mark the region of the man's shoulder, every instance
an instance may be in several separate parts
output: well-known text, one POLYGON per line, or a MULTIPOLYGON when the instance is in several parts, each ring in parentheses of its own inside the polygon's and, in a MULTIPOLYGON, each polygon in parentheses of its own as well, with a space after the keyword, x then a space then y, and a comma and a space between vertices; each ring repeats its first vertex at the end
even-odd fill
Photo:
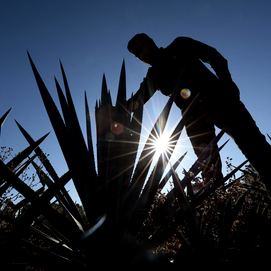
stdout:
POLYGON ((181 43, 185 44, 186 43, 190 43, 194 41, 192 38, 184 36, 180 36, 176 38, 175 38, 171 44, 169 46, 172 44, 181 43))
POLYGON ((174 54, 178 52, 178 53, 186 51, 186 52, 188 51, 193 47, 193 43, 196 41, 192 39, 193 38, 182 36, 178 36, 180 37, 175 38, 172 43, 168 45, 165 49, 165 54, 171 53, 170 54, 174 53, 174 54))

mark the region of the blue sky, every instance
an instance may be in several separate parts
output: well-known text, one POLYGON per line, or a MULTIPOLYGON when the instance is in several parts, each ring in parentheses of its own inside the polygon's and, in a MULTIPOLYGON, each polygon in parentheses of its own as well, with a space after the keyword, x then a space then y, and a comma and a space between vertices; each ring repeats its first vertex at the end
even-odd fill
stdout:
MULTIPOLYGON (((9 117, 3 127, 0 145, 14 147, 14 154, 29 146, 14 123, 15 118, 36 140, 51 130, 52 132, 41 146, 43 151, 50 154, 49 158, 60 176, 65 172, 66 166, 56 139, 43 105, 27 56, 26 49, 30 52, 34 62, 53 98, 58 101, 54 81, 54 75, 61 82, 59 59, 61 59, 67 75, 75 105, 84 131, 84 90, 87 92, 92 118, 93 137, 95 137, 94 108, 96 99, 100 98, 102 75, 106 75, 108 88, 111 90, 113 101, 115 101, 121 65, 124 58, 126 64, 127 86, 128 96, 137 90, 147 70, 148 66, 135 59, 126 49, 127 43, 131 37, 137 33, 144 32, 150 35, 159 47, 166 47, 178 36, 188 36, 214 47, 227 59, 232 76, 241 91, 241 99, 251 113, 263 134, 271 133, 271 128, 269 124, 271 92, 271 30, 270 1, 215 0, 197 1, 170 0, 164 1, 153 0, 119 1, 100 0, 96 1, 64 1, 60 0, 34 1, 0 1, 0 34, 1 38, 0 65, 0 115, 4 114, 9 108, 13 108, 9 117)), ((153 122, 157 116, 157 111, 162 109, 168 99, 158 94, 146 105, 143 125, 150 130, 149 114, 153 122)), ((246 159, 231 139, 221 154, 223 163, 228 155, 233 158, 233 163, 237 165, 246 159)), ((187 161, 183 164, 187 170, 195 158, 189 142, 183 133, 179 152, 189 150, 187 161)), ((174 106, 170 120, 171 127, 179 120, 180 111, 174 106)), ((220 144, 224 143, 229 138, 225 135, 220 144)))

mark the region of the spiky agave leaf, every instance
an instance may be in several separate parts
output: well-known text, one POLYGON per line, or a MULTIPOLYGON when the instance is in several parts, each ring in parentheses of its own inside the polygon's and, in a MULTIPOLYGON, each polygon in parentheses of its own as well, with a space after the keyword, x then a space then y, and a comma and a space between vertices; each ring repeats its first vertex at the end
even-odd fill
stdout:
MULTIPOLYGON (((75 140, 74 129, 71 116, 71 113, 65 97, 61 88, 56 78, 53 79, 55 79, 55 83, 59 99, 62 111, 65 124, 66 127, 68 132, 72 139, 73 140, 75 140)), ((77 143, 76 141, 75 143, 77 143)))
POLYGON ((69 139, 66 127, 56 106, 43 81, 40 76, 37 70, 29 53, 27 52, 32 69, 42 98, 48 115, 55 132, 59 143, 63 153, 66 159, 66 161, 69 161, 69 155, 72 155, 68 152, 67 151, 69 144, 69 139))
MULTIPOLYGON (((59 178, 53 167, 47 157, 39 147, 37 147, 34 151, 36 153, 43 165, 46 170, 55 182, 59 182, 59 178)), ((77 212, 78 214, 78 211, 73 201, 68 193, 65 188, 66 187, 62 187, 60 191, 61 193, 65 198, 68 204, 73 210, 72 214, 79 219, 76 215, 77 212)), ((15 120, 20 130, 30 145, 32 145, 36 142, 34 140, 20 124, 15 120)), ((31 161, 34 166, 36 170, 38 170, 38 166, 33 162, 31 161)), ((53 183, 48 176, 48 183, 50 179, 51 184, 53 184, 53 183)), ((45 184, 49 187, 50 185, 47 183, 45 184)))
POLYGON ((101 100, 98 107, 98 103, 96 103, 95 112, 96 123, 97 143, 97 155, 98 171, 99 181, 102 187, 105 187, 108 179, 108 166, 109 156, 110 144, 112 140, 111 128, 112 118, 113 113, 112 106, 111 95, 107 89, 106 78, 103 74, 102 85, 101 96, 101 100))
MULTIPOLYGON (((171 148, 169 152, 165 154, 161 154, 148 180, 145 180, 145 175, 144 177, 140 176, 142 178, 140 185, 136 183, 134 184, 134 188, 129 191, 126 202, 129 207, 127 213, 132 214, 133 219, 130 219, 130 223, 133 231, 137 228, 142 224, 146 217, 147 212, 142 212, 142 210, 148 210, 151 206, 151 205, 159 187, 159 183, 161 179, 165 169, 172 155, 187 119, 189 115, 193 109, 198 99, 198 94, 190 104, 183 116, 175 128, 170 138, 170 144, 171 148), (146 183, 141 195, 138 193, 141 193, 142 186, 141 186, 144 180, 146 183)), ((169 100, 153 128, 154 131, 156 125, 160 122, 162 126, 162 131, 167 122, 158 120, 163 117, 167 120, 171 105, 172 105, 171 101, 169 100)), ((145 169, 147 169, 152 161, 151 159, 145 169)), ((147 151, 151 152, 151 150, 145 149, 147 154, 147 151)), ((154 156, 153 152, 150 156, 154 156)))
MULTIPOLYGON (((12 214, 14 214, 18 211, 27 206, 29 202, 27 198, 26 200, 24 197, 24 199, 20 201, 16 204, 13 204, 12 207, 12 214)), ((39 188, 39 189, 35 191, 38 196, 40 196, 43 192, 44 194, 45 188, 46 187, 43 187, 39 188)))
MULTIPOLYGON (((144 220, 144 215, 140 219, 137 214, 140 213, 140 209, 148 210, 155 195, 158 188, 158 185, 163 173, 163 169, 169 160, 172 152, 166 159, 161 155, 154 170, 146 184, 143 193, 141 197, 140 196, 148 171, 154 155, 154 150, 153 153, 150 149, 151 142, 162 133, 165 127, 171 107, 172 106, 175 94, 173 94, 164 108, 162 112, 154 125, 152 130, 147 140, 140 157, 132 179, 130 185, 130 189, 127 194, 124 203, 125 207, 124 216, 128 214, 130 216, 128 220, 132 227, 133 232, 136 227, 139 227, 141 222, 144 220), (136 219, 137 223, 134 223, 136 219)), ((179 123, 173 133, 172 138, 174 138, 173 146, 172 151, 173 152, 185 123, 186 119, 188 115, 191 111, 198 97, 198 95, 193 101, 190 106, 183 118, 179 123)), ((141 84, 141 90, 145 91, 145 85, 141 84)), ((174 88, 174 93, 176 92, 178 88, 174 88)))
POLYGON ((16 171, 16 170, 27 157, 40 145, 49 134, 48 132, 47 134, 35 142, 31 144, 31 145, 21 152, 6 164, 11 170, 16 171))
MULTIPOLYGON (((135 110, 133 114, 132 119, 130 123, 128 133, 129 131, 129 140, 130 144, 129 149, 129 155, 127 156, 127 160, 129 160, 128 165, 127 171, 126 175, 129 176, 129 180, 131 180, 132 174, 132 172, 134 168, 138 149, 139 145, 140 136, 142 127, 143 109, 144 104, 143 100, 145 89, 146 88, 142 88, 140 92, 140 94, 138 98, 135 102, 135 110)), ((127 185, 126 189, 126 193, 128 192, 129 186, 127 185)), ((130 107, 130 114, 132 109, 130 107)), ((133 100, 133 95, 131 99, 133 100)))
POLYGON ((85 106, 86 122, 87 140, 88 144, 88 148, 90 159, 90 164, 92 164, 95 169, 95 161, 94 156, 93 143, 92 138, 91 125, 91 121, 89 109, 88 104, 86 91, 85 94, 85 106))
MULTIPOLYGON (((70 113, 69 119, 70 119, 72 123, 73 129, 75 135, 77 146, 77 147, 79 150, 81 156, 83 156, 83 159, 88 158, 89 156, 88 150, 82 133, 78 119, 74 105, 71 95, 66 76, 62 63, 60 61, 61 70, 63 78, 66 94, 66 95, 68 106, 70 113)), ((94 174, 94 172, 91 173, 94 174)))
POLYGON ((17 176, 0 160, 0 177, 1 181, 3 179, 8 183, 13 186, 13 188, 17 190, 20 193, 26 198, 28 198, 29 201, 33 201, 38 198, 34 191, 17 176))
MULTIPOLYGON (((210 148, 209 150, 208 146, 202 154, 191 167, 187 174, 185 176, 181 181, 180 185, 181 185, 183 189, 188 185, 190 185, 192 180, 194 179, 197 174, 199 174, 206 165, 208 163, 212 161, 223 147, 225 146, 228 141, 227 141, 210 156, 210 148), (204 159, 207 158, 209 159, 204 159)), ((175 186, 170 192, 168 192, 167 196, 169 203, 171 203, 175 201, 177 191, 175 186)), ((220 134, 213 140, 218 140, 217 137, 221 139, 222 134, 220 134)), ((192 195, 193 198, 196 203, 197 199, 196 195, 192 195)), ((209 182, 213 183, 213 180, 209 182)), ((191 192, 190 190, 190 194, 192 194, 191 192)), ((209 147, 211 144, 210 142, 209 147)))
POLYGON ((59 142, 61 148, 68 166, 71 172, 74 183, 89 220, 95 221, 97 214, 95 213, 101 211, 91 207, 96 204, 97 192, 96 182, 91 182, 88 180, 97 178, 89 166, 90 162, 86 146, 82 138, 82 134, 79 126, 78 121, 70 94, 69 89, 63 67, 61 67, 64 82, 66 91, 67 99, 76 141, 76 145, 74 144, 73 139, 61 117, 59 112, 53 100, 41 78, 28 52, 30 63, 38 85, 44 104, 59 142), (83 155, 79 157, 77 147, 83 155))
MULTIPOLYGON (((38 156, 40 160, 43 164, 48 173, 50 174, 54 181, 55 181, 59 178, 53 167, 47 157, 39 147, 37 147, 34 151, 38 156)), ((24 136, 27 141, 30 145, 34 143, 35 142, 34 140, 20 124, 15 120, 15 121, 21 132, 24 136)))
POLYGON ((161 190, 163 189, 167 182, 169 180, 173 173, 173 169, 175 172, 177 168, 185 157, 187 153, 186 151, 174 164, 169 170, 163 179, 159 184, 158 189, 161 190))
POLYGON ((141 208, 144 206, 148 209, 152 203, 153 200, 157 190, 158 190, 159 183, 161 179, 165 169, 169 162, 176 146, 179 138, 181 134, 188 117, 191 113, 194 107, 197 102, 199 95, 197 95, 191 102, 189 106, 183 115, 182 119, 179 122, 170 137, 170 151, 161 154, 154 168, 154 169, 147 182, 142 193, 142 196, 140 197, 139 208, 141 208))
POLYGON ((120 76, 119 83, 118 91, 114 117, 114 121, 121 124, 127 121, 128 114, 127 110, 126 95, 126 82, 125 63, 123 59, 120 76))
MULTIPOLYGON (((16 170, 12 170, 14 171, 12 172, 16 174, 16 176, 20 176, 26 169, 35 158, 36 157, 35 155, 29 159, 18 168, 16 170)), ((11 183, 9 182, 5 182, 5 179, 4 181, 5 183, 0 187, 0 197, 11 187, 11 183)))
MULTIPOLYGON (((16 172, 17 169, 30 154, 39 146, 48 135, 47 133, 46 135, 41 138, 37 141, 33 143, 28 147, 16 156, 5 165, 5 166, 11 170, 11 171, 16 172)), ((0 175, 0 184, 3 184, 4 181, 7 181, 5 180, 0 175)), ((6 189, 9 187, 8 184, 11 185, 11 183, 7 182, 7 185, 5 185, 6 189)))
POLYGON ((36 157, 37 159, 37 154, 35 154, 31 157, 25 162, 18 167, 17 166, 16 170, 12 171, 18 176, 20 176, 28 167, 34 160, 36 157))
MULTIPOLYGON (((70 145, 71 139, 70 141, 70 136, 65 125, 55 104, 45 85, 40 76, 37 70, 29 53, 30 52, 27 52, 32 69, 42 98, 48 115, 55 132, 57 138, 63 154, 68 165, 68 166, 72 166, 70 161, 74 159, 70 146, 74 146, 72 144, 70 145)), ((29 136, 28 139, 29 141, 29 136)))
POLYGON ((173 95, 172 95, 158 118, 155 123, 147 139, 140 156, 134 172, 132 180, 131 180, 129 193, 133 199, 131 205, 133 205, 134 201, 138 199, 144 184, 145 180, 154 157, 155 153, 153 146, 153 142, 157 139, 159 135, 159 131, 163 131, 166 124, 171 107, 173 103, 173 95))
MULTIPOLYGON (((176 95, 178 91, 180 82, 183 76, 183 69, 180 74, 173 90, 172 94, 163 110, 156 121, 150 133, 143 149, 140 156, 139 161, 136 167, 130 187, 130 193, 133 188, 132 197, 136 200, 139 196, 142 189, 152 161, 155 153, 151 150, 151 146, 153 146, 153 142, 160 136, 161 136, 165 128, 172 105, 176 95)), ((183 128, 178 126, 185 124, 181 122, 182 124, 177 125, 179 133, 183 128)))
MULTIPOLYGON (((87 194, 88 192, 100 190, 98 184, 98 179, 97 174, 95 168, 94 159, 93 155, 90 154, 88 149, 83 138, 82 132, 80 127, 74 107, 67 81, 62 64, 61 63, 61 68, 65 84, 66 91, 68 102, 66 99, 57 80, 55 79, 57 89, 62 110, 65 121, 66 127, 73 143, 72 147, 75 156, 78 157, 78 161, 74 163, 74 167, 81 168, 81 179, 85 179, 84 187, 78 191, 80 198, 88 198, 87 194), (91 177, 92 182, 86 181, 91 177)), ((78 182, 78 178, 73 177, 74 182, 78 182)), ((83 200, 86 203, 87 202, 83 200)))
MULTIPOLYGON (((29 187, 31 195, 28 196, 28 200, 32 203, 23 216, 20 221, 16 226, 15 232, 18 237, 23 234, 23 233, 32 223, 40 214, 44 214, 46 218, 55 228, 60 230, 69 240, 74 241, 78 240, 79 236, 83 230, 80 224, 74 218, 72 222, 61 216, 60 217, 58 212, 48 205, 50 201, 60 189, 63 186, 70 180, 71 174, 68 172, 61 177, 59 182, 54 184, 43 193, 40 197, 29 187)), ((18 182, 22 187, 22 183, 17 180, 13 176, 13 183, 15 183, 14 188, 21 192, 21 190, 18 190, 18 182)))
MULTIPOLYGON (((83 197, 96 199, 100 197, 96 193, 101 190, 101 186, 99 185, 98 178, 95 168, 95 164, 92 162, 94 161, 92 156, 89 152, 84 139, 83 136, 78 119, 74 105, 71 95, 70 90, 64 70, 62 63, 60 62, 63 79, 65 88, 68 107, 70 113, 69 117, 69 121, 71 121, 74 135, 75 139, 76 150, 78 153, 78 157, 80 157, 80 162, 82 173, 81 179, 83 177, 85 188, 84 190, 85 194, 83 197)), ((95 200, 89 203, 90 205, 95 204, 95 200)))
MULTIPOLYGON (((70 198, 69 194, 68 193, 64 193, 64 195, 62 191, 64 190, 65 192, 65 188, 63 187, 58 191, 56 192, 55 196, 59 203, 66 212, 70 217, 72 219, 74 219, 74 216, 80 223, 82 228, 83 225, 84 227, 84 223, 82 218, 78 210, 73 202, 74 201, 69 200, 70 198), (68 199, 66 198, 68 195, 68 199)), ((54 183, 45 173, 35 162, 32 162, 33 165, 36 170, 37 173, 41 183, 45 186, 45 184, 48 188, 52 187, 52 186, 54 183)), ((76 223, 78 223, 77 220, 76 223)))
POLYGON ((129 179, 127 180, 126 172, 127 164, 127 155, 130 152, 129 147, 129 130, 128 130, 130 119, 127 108, 126 97, 126 84, 125 65, 123 60, 119 82, 119 86, 117 96, 115 111, 113 117, 113 121, 111 124, 111 135, 113 140, 111 141, 110 148, 108 168, 107 193, 106 199, 109 199, 110 205, 108 205, 109 209, 109 213, 113 215, 112 220, 117 219, 120 203, 123 197, 122 194, 124 184, 128 185, 129 179))
POLYGON ((178 211, 179 215, 183 216, 184 215, 186 220, 188 221, 190 234, 192 236, 192 240, 198 242, 196 241, 200 238, 199 235, 199 231, 196 220, 196 215, 195 210, 190 202, 191 202, 191 199, 188 199, 181 184, 180 180, 176 172, 174 170, 173 175, 173 181, 175 189, 175 193, 176 197, 178 200, 178 205, 180 206, 178 211))
POLYGON ((248 161, 249 160, 246 160, 229 173, 222 179, 215 183, 210 186, 210 183, 205 184, 205 186, 200 189, 200 190, 196 192, 195 197, 195 205, 198 205, 206 198, 212 193, 219 187, 222 185, 232 176, 245 165, 248 161))
POLYGON ((2 127, 4 123, 12 108, 10 108, 0 119, 0 137, 1 135, 1 127, 2 127))
POLYGON ((187 174, 183 180, 181 181, 182 183, 183 188, 185 188, 188 182, 190 182, 205 168, 208 163, 212 162, 212 161, 220 151, 227 143, 230 140, 228 140, 217 150, 211 155, 210 155, 212 150, 212 146, 218 142, 220 140, 224 133, 223 129, 209 144, 195 162, 190 168, 188 172, 190 173, 191 172, 193 174, 187 174))
MULTIPOLYGON (((126 234, 128 234, 128 239, 130 239, 129 234, 130 234, 127 230, 127 226, 131 220, 132 214, 130 211, 133 207, 130 201, 132 199, 128 197, 129 191, 129 183, 132 177, 132 173, 135 166, 136 157, 137 155, 137 151, 139 146, 140 134, 142 126, 143 108, 144 102, 143 104, 143 99, 145 90, 145 86, 141 86, 139 95, 136 101, 134 101, 134 109, 133 107, 134 112, 132 116, 131 122, 129 124, 129 128, 126 132, 126 145, 127 149, 123 157, 126 158, 122 161, 125 165, 124 169, 123 169, 122 173, 125 177, 125 181, 123 184, 120 202, 120 206, 121 210, 118 218, 122 224, 122 238, 125 238, 126 234)), ((130 106, 129 113, 131 114, 132 109, 130 106)), ((133 100, 133 94, 131 98, 133 100)))
MULTIPOLYGON (((45 256, 45 260, 49 256, 52 260, 55 259, 54 266, 56 269, 55 263, 61 262, 62 263, 66 263, 66 265, 71 265, 75 268, 84 267, 85 265, 83 264, 82 257, 79 256, 76 250, 66 242, 64 246, 62 235, 54 229, 48 225, 43 224, 45 223, 37 223, 41 228, 42 230, 37 229, 37 227, 31 226, 29 227, 29 231, 33 237, 39 240, 45 239, 46 242, 50 244, 50 247, 45 249, 41 248, 39 251, 40 254, 45 256), (48 232, 51 234, 49 236, 48 232)), ((60 268, 64 268, 63 264, 60 268)), ((36 248, 31 248, 34 250, 36 248)))

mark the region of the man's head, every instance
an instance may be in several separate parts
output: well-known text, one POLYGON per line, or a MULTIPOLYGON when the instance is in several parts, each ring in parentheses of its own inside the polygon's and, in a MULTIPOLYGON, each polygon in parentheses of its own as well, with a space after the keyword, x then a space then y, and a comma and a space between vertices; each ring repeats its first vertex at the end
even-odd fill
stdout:
POLYGON ((147 35, 145 33, 141 33, 134 36, 129 42, 127 47, 130 52, 143 62, 147 64, 152 64, 154 55, 158 49, 156 45, 152 39, 147 35))

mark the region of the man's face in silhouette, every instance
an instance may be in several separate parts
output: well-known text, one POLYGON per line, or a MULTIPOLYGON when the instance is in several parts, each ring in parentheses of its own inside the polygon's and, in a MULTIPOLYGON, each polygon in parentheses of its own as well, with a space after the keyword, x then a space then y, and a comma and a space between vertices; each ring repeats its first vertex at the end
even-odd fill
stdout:
POLYGON ((152 48, 153 46, 149 43, 147 42, 135 41, 132 46, 131 51, 135 56, 136 57, 144 63, 146 64, 150 64, 152 58, 153 52, 152 48))

